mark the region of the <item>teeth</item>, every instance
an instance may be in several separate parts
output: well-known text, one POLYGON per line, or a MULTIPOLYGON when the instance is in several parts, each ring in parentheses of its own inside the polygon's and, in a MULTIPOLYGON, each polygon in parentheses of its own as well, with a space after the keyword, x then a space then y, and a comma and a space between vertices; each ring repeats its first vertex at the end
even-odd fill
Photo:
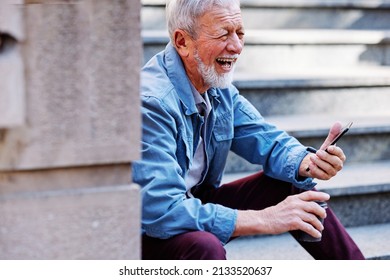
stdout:
POLYGON ((235 61, 237 59, 233 58, 218 58, 217 61, 225 63, 231 63, 235 61))

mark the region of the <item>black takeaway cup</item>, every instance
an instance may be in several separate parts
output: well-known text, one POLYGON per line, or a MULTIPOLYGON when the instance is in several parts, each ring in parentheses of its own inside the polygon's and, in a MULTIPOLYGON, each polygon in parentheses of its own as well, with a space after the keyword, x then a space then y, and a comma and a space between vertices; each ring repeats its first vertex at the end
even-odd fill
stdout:
MULTIPOLYGON (((317 242, 321 241, 321 236, 320 238, 316 238, 310 235, 303 231, 300 231, 298 235, 298 239, 299 241, 310 242, 317 242)), ((318 204, 323 208, 325 209, 328 207, 326 202, 320 201, 314 201, 318 204)), ((324 221, 324 219, 317 217, 321 222, 322 224, 324 221)))

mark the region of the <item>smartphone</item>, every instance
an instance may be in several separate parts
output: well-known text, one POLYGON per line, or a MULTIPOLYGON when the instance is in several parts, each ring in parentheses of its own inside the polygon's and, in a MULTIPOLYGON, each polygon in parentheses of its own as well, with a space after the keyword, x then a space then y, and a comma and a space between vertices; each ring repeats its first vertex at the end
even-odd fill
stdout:
MULTIPOLYGON (((352 121, 345 126, 335 138, 329 145, 328 147, 332 145, 335 145, 339 139, 348 132, 353 123, 352 121)), ((307 151, 312 152, 310 153, 315 153, 318 151, 315 148, 311 147, 307 147, 307 151)), ((324 150, 327 151, 327 149, 324 150)))
POLYGON ((351 122, 347 124, 335 138, 331 143, 329 146, 336 144, 339 139, 341 139, 341 137, 347 133, 351 126, 352 126, 353 122, 351 122))
MULTIPOLYGON (((342 138, 341 137, 347 133, 351 127, 353 123, 354 122, 351 122, 347 124, 340 132, 330 144, 328 147, 337 143, 338 140, 342 138)), ((317 151, 315 148, 309 147, 308 146, 307 151, 314 153, 318 152, 317 151)), ((310 169, 308 166, 306 169, 307 173, 308 171, 309 173, 310 169)), ((325 151, 328 152, 326 147, 325 151)))

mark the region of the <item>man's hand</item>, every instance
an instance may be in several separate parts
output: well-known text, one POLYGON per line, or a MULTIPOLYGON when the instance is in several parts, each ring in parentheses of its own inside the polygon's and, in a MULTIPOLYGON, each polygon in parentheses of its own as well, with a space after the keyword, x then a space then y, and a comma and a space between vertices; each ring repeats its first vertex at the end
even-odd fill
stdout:
POLYGON ((314 154, 308 154, 303 160, 300 166, 299 172, 300 176, 309 177, 315 178, 323 180, 328 180, 336 175, 343 167, 346 157, 344 153, 341 148, 334 146, 336 145, 330 146, 329 145, 333 140, 340 132, 342 128, 341 122, 336 122, 331 128, 326 139, 318 151, 314 154))
POLYGON ((327 201, 330 197, 327 193, 314 191, 307 191, 296 195, 289 196, 284 200, 278 204, 261 210, 257 210, 239 211, 235 231, 232 236, 252 235, 259 234, 279 234, 294 230, 301 230, 317 238, 321 236, 321 231, 323 230, 323 226, 317 217, 326 218, 326 211, 314 201, 327 201))

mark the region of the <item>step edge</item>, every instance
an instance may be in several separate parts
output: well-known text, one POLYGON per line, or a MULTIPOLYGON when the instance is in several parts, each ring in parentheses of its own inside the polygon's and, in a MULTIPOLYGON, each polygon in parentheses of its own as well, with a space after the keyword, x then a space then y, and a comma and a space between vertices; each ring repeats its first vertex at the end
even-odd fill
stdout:
MULTIPOLYGON (((346 227, 347 231, 362 250, 365 255, 366 259, 371 260, 385 260, 390 259, 390 248, 386 249, 382 247, 377 247, 369 249, 365 244, 366 243, 361 237, 367 232, 369 232, 365 234, 370 234, 370 239, 375 238, 371 234, 373 229, 378 228, 382 231, 385 226, 385 232, 389 231, 390 226, 389 222, 384 224, 367 225, 355 227, 346 227)), ((288 233, 277 235, 269 235, 241 237, 238 239, 232 241, 225 246, 229 256, 239 256, 238 244, 246 241, 251 242, 255 242, 262 239, 267 239, 267 244, 275 242, 278 242, 280 238, 287 239, 287 243, 291 243, 295 242, 292 236, 288 233), (237 245, 233 242, 237 241, 237 245)), ((295 255, 297 255, 297 259, 312 259, 305 250, 298 245, 295 255)), ((269 256, 275 255, 272 250, 264 253, 269 256)), ((279 248, 281 245, 275 245, 275 248, 279 248)))

